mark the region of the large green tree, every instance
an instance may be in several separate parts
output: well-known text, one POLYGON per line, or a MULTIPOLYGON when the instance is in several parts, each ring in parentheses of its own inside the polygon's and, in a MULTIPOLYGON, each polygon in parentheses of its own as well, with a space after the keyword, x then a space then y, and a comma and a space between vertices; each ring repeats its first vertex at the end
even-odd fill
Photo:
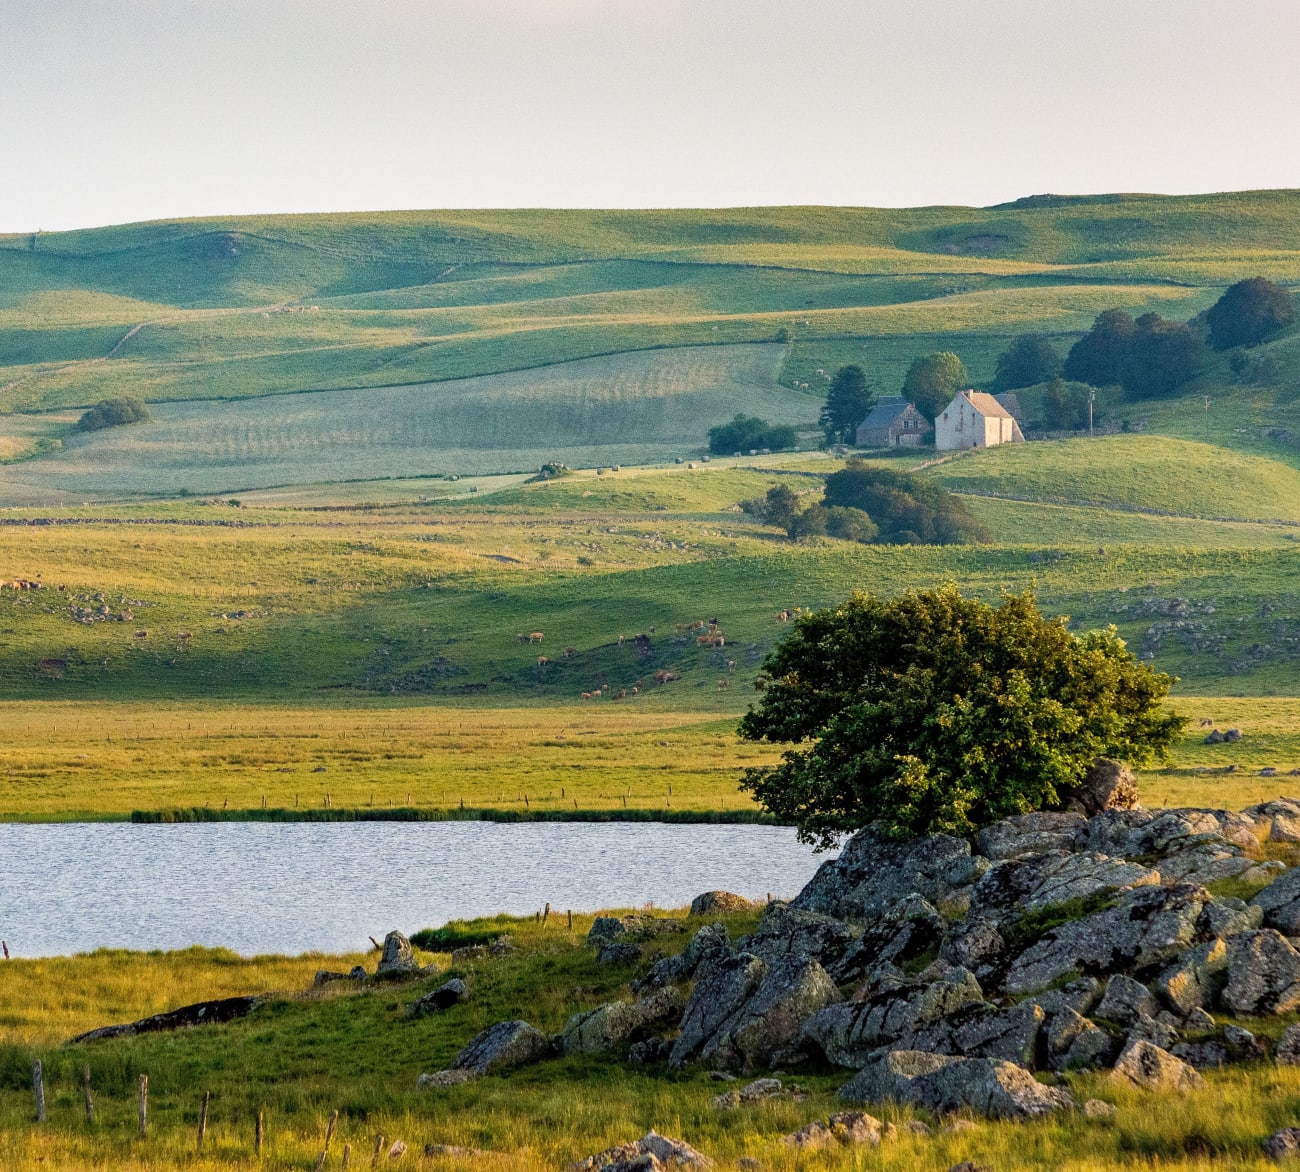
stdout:
POLYGON ((1228 288, 1218 302, 1207 311, 1206 318, 1210 333, 1210 343, 1217 351, 1239 346, 1255 346, 1278 330, 1295 320, 1295 310, 1291 295, 1286 289, 1262 277, 1256 277, 1238 282, 1228 288))
POLYGON ((854 443, 856 430, 868 414, 875 400, 875 394, 862 367, 854 363, 839 367, 832 378, 825 403, 820 413, 819 422, 829 443, 839 442, 854 443))
POLYGON ((959 391, 970 387, 970 377, 962 360, 954 353, 944 351, 918 357, 911 364, 904 381, 903 394, 927 418, 933 420, 959 391))
POLYGON ((1060 356, 1047 338, 1040 334, 1018 335, 997 359, 995 382, 998 391, 1008 391, 1031 386, 1045 382, 1060 374, 1062 363, 1060 356))
POLYGON ((1073 345, 1065 361, 1062 373, 1066 379, 1086 383, 1096 387, 1120 383, 1121 369, 1128 353, 1135 326, 1132 316, 1123 310, 1111 309, 1099 314, 1089 332, 1073 345))
POLYGON ((790 744, 778 765, 748 770, 742 783, 768 811, 795 824, 801 839, 829 847, 840 835, 877 821, 895 836, 942 832, 965 835, 1002 817, 1055 806, 1100 755, 1140 765, 1164 756, 1186 722, 1161 706, 1174 680, 1135 660, 1113 628, 1076 637, 1061 618, 1046 618, 1028 591, 991 607, 948 586, 884 599, 860 592, 841 605, 802 616, 764 663, 762 700, 741 720, 740 733, 747 739, 790 744))

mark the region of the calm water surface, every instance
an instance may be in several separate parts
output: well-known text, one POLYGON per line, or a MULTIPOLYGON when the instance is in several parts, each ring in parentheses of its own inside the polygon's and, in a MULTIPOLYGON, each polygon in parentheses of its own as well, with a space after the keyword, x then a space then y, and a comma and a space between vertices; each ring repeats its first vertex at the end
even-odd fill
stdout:
POLYGON ((720 888, 757 898, 795 895, 824 859, 798 843, 789 828, 743 825, 442 823, 231 823, 156 826, 121 824, 0 825, 0 934, 15 957, 66 954, 99 948, 174 949, 196 944, 228 947, 242 954, 360 950, 392 928, 411 931, 457 919, 497 913, 530 914, 549 901, 554 909, 588 910, 653 903, 666 908, 682 906, 701 891, 720 888))

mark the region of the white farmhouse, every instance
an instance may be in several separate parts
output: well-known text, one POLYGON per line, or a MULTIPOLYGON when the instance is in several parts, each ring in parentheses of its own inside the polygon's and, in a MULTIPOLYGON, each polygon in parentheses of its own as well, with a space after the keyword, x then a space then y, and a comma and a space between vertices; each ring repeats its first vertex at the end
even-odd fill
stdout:
POLYGON ((960 391, 935 420, 935 447, 939 450, 955 450, 989 447, 1004 443, 1024 441, 1024 435, 1012 414, 992 395, 972 390, 960 391))

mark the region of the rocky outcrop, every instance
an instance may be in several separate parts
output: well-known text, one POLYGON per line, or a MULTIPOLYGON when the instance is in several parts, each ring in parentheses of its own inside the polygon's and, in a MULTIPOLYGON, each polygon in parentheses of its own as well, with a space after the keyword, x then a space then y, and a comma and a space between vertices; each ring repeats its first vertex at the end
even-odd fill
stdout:
POLYGON ((443 1087, 470 1080, 497 1071, 530 1064, 552 1056, 554 1048, 548 1038, 526 1022, 515 1020, 498 1023, 477 1035, 458 1055, 449 1070, 421 1075, 417 1084, 423 1088, 443 1087))
POLYGON ((1066 805, 1089 816, 1111 809, 1128 810, 1139 808, 1139 789, 1133 773, 1121 763, 1107 758, 1098 758, 1078 786, 1068 790, 1060 796, 1066 805))
POLYGON ((146 1033, 171 1031, 194 1026, 220 1024, 245 1016, 265 1002, 266 996, 241 996, 201 1002, 151 1016, 129 1023, 100 1027, 70 1039, 70 1044, 131 1036, 146 1033))
POLYGON ((1220 998, 1228 1012, 1244 1016, 1288 1013, 1300 1008, 1300 953, 1279 933, 1271 928, 1241 933, 1229 942, 1227 950, 1227 983, 1220 998))
POLYGON ((813 1121, 782 1139, 785 1144, 801 1151, 813 1151, 840 1146, 879 1146, 883 1139, 892 1138, 896 1131, 892 1124, 885 1124, 865 1112, 841 1112, 831 1116, 825 1121, 813 1121))
POLYGON ((1300 936, 1300 868, 1283 874, 1250 901, 1251 906, 1259 908, 1262 914, 1262 923, 1268 927, 1276 930, 1287 936, 1300 936))

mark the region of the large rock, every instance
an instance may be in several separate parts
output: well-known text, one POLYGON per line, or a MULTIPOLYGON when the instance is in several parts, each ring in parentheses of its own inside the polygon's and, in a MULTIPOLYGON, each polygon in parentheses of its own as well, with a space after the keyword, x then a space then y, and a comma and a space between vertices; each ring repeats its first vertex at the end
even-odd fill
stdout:
POLYGON ((1239 934, 1228 942, 1227 969, 1229 978, 1221 996, 1222 1006, 1234 1015, 1251 1016, 1290 1013, 1300 1008, 1300 955, 1282 935, 1272 928, 1239 934))
POLYGON ((958 1028, 955 1033, 956 1048, 962 1055, 998 1059, 1031 1068, 1035 1065, 1041 1036, 1048 1016, 1043 1009, 1033 1002, 1027 1002, 977 1018, 958 1028))
POLYGON ((951 1028, 944 1020, 964 1010, 984 1010, 984 995, 976 978, 969 971, 940 961, 929 967, 915 980, 896 988, 886 988, 865 1001, 835 1004, 810 1017, 804 1026, 804 1034, 823 1051, 832 1063, 851 1068, 862 1068, 883 1048, 896 1043, 914 1049, 908 1043, 925 1040, 930 1047, 950 1047, 951 1028), (938 1036, 920 1037, 942 1023, 942 1040, 938 1036))
POLYGON ((1217 937, 1185 952, 1158 976, 1153 984, 1155 992, 1171 1011, 1185 1018, 1196 1010, 1209 1010, 1217 1001, 1227 977, 1227 944, 1217 937))
POLYGON ((696 1058, 727 1020, 737 1013, 759 987, 767 968, 763 961, 749 953, 742 953, 732 956, 708 960, 700 965, 695 985, 683 1015, 680 1035, 669 1058, 671 1067, 679 1067, 696 1058))
POLYGON ((393 930, 385 936, 380 959, 376 972, 377 977, 387 977, 409 975, 418 972, 420 967, 414 956, 409 939, 399 932, 393 930))
POLYGON ((1279 798, 1242 810, 1241 816, 1250 821, 1256 838, 1260 841, 1292 843, 1300 841, 1300 798, 1279 798))
POLYGON ((552 1045, 548 1038, 525 1021, 513 1020, 499 1023, 481 1032, 462 1050, 453 1063, 452 1069, 470 1071, 480 1075, 499 1070, 530 1064, 552 1056, 552 1045))
POLYGON ((787 957, 812 957, 825 967, 834 967, 853 943, 858 935, 849 924, 826 914, 797 909, 785 904, 773 904, 766 913, 751 937, 740 942, 744 949, 768 963, 787 957))
POLYGON ((861 937, 836 958, 822 959, 823 963, 837 982, 847 983, 882 965, 904 965, 928 954, 932 956, 937 953, 945 937, 947 925, 941 914, 929 902, 919 895, 912 895, 900 902, 898 906, 869 926, 861 937))
POLYGON ((1153 869, 1095 852, 1074 853, 1063 850, 1052 850, 1035 856, 998 863, 973 888, 971 900, 971 916, 995 919, 1037 911, 1140 886, 1154 886, 1161 882, 1161 873, 1153 869))
POLYGON ((683 919, 636 914, 621 916, 604 916, 596 917, 587 937, 587 944, 597 948, 616 943, 636 943, 687 930, 688 924, 683 919))
POLYGON ((1111 977, 1107 984, 1104 996, 1094 1011, 1095 1017, 1129 1027, 1143 1015, 1154 1016, 1158 1011, 1156 999, 1145 985, 1123 974, 1118 974, 1111 977))
POLYGON ((997 1119, 1024 1119, 1038 1117, 1075 1104, 1067 1092, 1038 1083, 1026 1070, 1011 1063, 987 1058, 951 1058, 919 1052, 894 1051, 865 1069, 839 1092, 848 1101, 862 1103, 893 1102, 943 1113, 966 1109, 997 1119))
POLYGON ((659 1135, 653 1130, 640 1140, 611 1148, 570 1165, 571 1172, 611 1172, 615 1169, 636 1167, 644 1170, 650 1168, 650 1164, 636 1162, 643 1157, 650 1157, 655 1167, 666 1168, 678 1167, 702 1169, 712 1168, 713 1161, 683 1141, 659 1135))
POLYGON ((731 956, 733 952, 727 927, 720 922, 702 926, 681 953, 662 958, 653 965, 647 973, 633 981, 631 986, 634 991, 651 990, 691 978, 705 959, 721 960, 731 956))
POLYGON ((1275 1060, 1279 1065, 1294 1066, 1300 1066, 1300 1025, 1292 1025, 1285 1030, 1278 1041, 1274 1054, 1275 1060))
POLYGON ((969 842, 943 834, 901 841, 886 837, 878 828, 868 827, 849 839, 838 858, 824 864, 791 904, 797 909, 824 913, 849 922, 869 922, 881 917, 909 895, 918 894, 936 906, 955 888, 974 882, 988 863, 972 858, 969 842))
POLYGON ((570 1017, 563 1031, 563 1049, 566 1054, 588 1054, 612 1052, 633 1041, 647 1030, 670 1023, 681 1014, 684 1002, 682 994, 674 987, 667 987, 635 1002, 617 1001, 570 1017))
POLYGON ((981 829, 976 836, 975 849, 978 854, 991 860, 1000 861, 1044 854, 1048 852, 1073 849, 1077 837, 1085 829, 1086 820, 1081 814, 1070 812, 1032 812, 1007 818, 981 829))
POLYGON ((1005 991, 1014 994, 1028 993, 1047 987, 1072 973, 1106 974, 1150 967, 1172 960, 1198 940, 1200 915, 1214 899, 1202 887, 1179 885, 1171 887, 1140 887, 1124 893, 1115 907, 1067 923, 1045 934, 1011 963, 1004 982, 1005 991))
POLYGON ((700 1058, 711 1065, 725 1069, 752 1071, 797 1061, 803 1038, 803 1022, 841 997, 838 988, 817 961, 807 956, 794 955, 778 959, 769 965, 753 995, 732 1015, 722 1023, 703 1047, 700 1058))
POLYGON ((755 902, 734 893, 720 890, 703 892, 692 900, 688 913, 692 918, 721 913, 731 913, 750 910, 758 906, 755 902))
POLYGON ((977 914, 972 914, 949 930, 940 947, 939 956, 944 962, 970 970, 981 983, 996 984, 1009 958, 1007 940, 996 920, 977 914))
POLYGON ((1058 1010, 1053 1016, 1047 1032, 1047 1048, 1049 1065, 1056 1070, 1080 1069, 1104 1065, 1114 1058, 1119 1048, 1116 1040, 1091 1021, 1067 1005, 1058 1010))
POLYGON ((453 978, 418 999, 409 1006, 408 1012, 410 1016, 416 1017, 435 1012, 445 1011, 466 998, 468 994, 468 986, 461 978, 453 978))
POLYGON ((1107 758, 1098 758, 1078 786, 1068 790, 1061 795, 1066 804, 1080 809, 1084 814, 1091 816, 1110 809, 1131 810, 1139 807, 1139 792, 1137 782, 1131 770, 1121 763, 1107 758))
POLYGON ((1146 1040, 1134 1040, 1126 1046, 1113 1067, 1113 1076, 1143 1089, 1152 1090, 1175 1090, 1179 1091, 1197 1089, 1204 1085, 1204 1080, 1194 1068, 1161 1048, 1146 1040))
POLYGON ((1271 884, 1256 894, 1249 902, 1262 911, 1264 925, 1277 930, 1287 936, 1300 936, 1300 867, 1285 872, 1271 884))
POLYGON ((1275 1132, 1263 1145, 1264 1153, 1270 1158, 1276 1161, 1289 1160, 1300 1156, 1300 1128, 1284 1128, 1275 1132))

